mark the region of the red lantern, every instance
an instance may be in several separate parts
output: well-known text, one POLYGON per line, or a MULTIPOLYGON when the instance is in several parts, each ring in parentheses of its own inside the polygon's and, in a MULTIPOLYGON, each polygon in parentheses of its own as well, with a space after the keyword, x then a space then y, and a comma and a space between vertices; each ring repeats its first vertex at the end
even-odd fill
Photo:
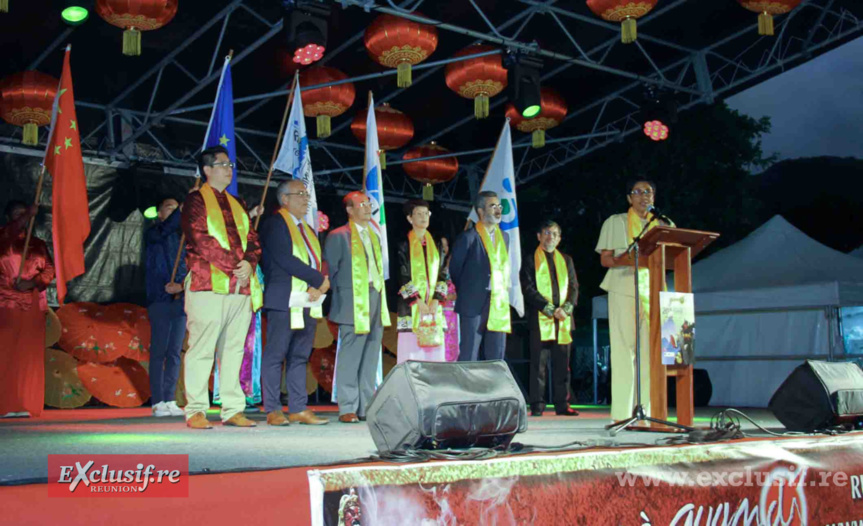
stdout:
POLYGON ((800 4, 801 0, 738 0, 743 7, 751 11, 759 14, 758 21, 758 31, 759 35, 763 35, 770 36, 774 35, 773 16, 778 15, 785 14, 793 10, 800 4))
POLYGON ((553 128, 560 124, 566 115, 568 110, 566 102, 554 89, 542 87, 541 92, 541 111, 536 117, 529 119, 522 116, 512 103, 507 104, 506 115, 518 130, 527 133, 532 133, 532 146, 539 149, 545 145, 545 130, 553 128))
MULTIPOLYGON (((353 104, 355 97, 355 87, 350 82, 322 88, 317 88, 302 92, 304 116, 317 118, 317 137, 322 138, 328 137, 331 132, 331 118, 343 114, 353 104)), ((319 66, 304 71, 300 76, 301 86, 312 86, 344 80, 348 78, 346 74, 334 68, 319 66)))
POLYGON ((110 24, 125 30, 123 34, 123 54, 129 56, 141 56, 141 31, 156 30, 168 24, 176 14, 178 6, 178 0, 96 0, 96 11, 104 20, 110 24))
MULTIPOLYGON (((413 138, 414 127, 410 118, 402 112, 391 107, 386 102, 375 108, 375 116, 377 127, 379 145, 381 149, 381 159, 382 169, 386 168, 384 151, 389 151, 403 147, 413 138)), ((351 130, 360 143, 364 145, 366 138, 366 123, 368 108, 358 111, 352 122, 351 130)))
POLYGON ((632 43, 637 39, 636 20, 651 11, 656 5, 658 0, 587 0, 587 4, 593 13, 608 21, 621 23, 621 39, 624 44, 632 43))
POLYGON ((397 68, 397 85, 402 88, 410 86, 412 82, 411 75, 411 66, 422 62, 435 51, 438 43, 438 35, 434 26, 423 24, 392 15, 383 14, 374 19, 365 32, 364 43, 372 59, 384 66, 391 68, 397 68))
MULTIPOLYGON (((446 81, 448 87, 463 97, 473 99, 475 103, 475 117, 479 119, 488 117, 489 111, 489 98, 499 94, 507 85, 507 71, 502 64, 501 54, 494 54, 460 61, 447 64, 445 69, 446 81)), ((492 46, 478 44, 467 47, 456 53, 454 57, 468 56, 495 50, 492 46)))
MULTIPOLYGON (((402 165, 406 173, 413 179, 426 185, 423 190, 423 199, 433 201, 433 184, 447 182, 453 179, 457 173, 459 164, 455 156, 451 157, 410 162, 402 165)), ((403 160, 407 161, 420 158, 438 156, 448 153, 450 151, 438 145, 434 141, 429 144, 413 148, 403 156, 403 160)))
POLYGON ((38 144, 38 127, 50 124, 52 113, 52 108, 59 82, 56 78, 36 71, 29 71, 10 75, 0 82, 0 114, 4 120, 11 124, 24 127, 23 144, 34 146, 38 144))

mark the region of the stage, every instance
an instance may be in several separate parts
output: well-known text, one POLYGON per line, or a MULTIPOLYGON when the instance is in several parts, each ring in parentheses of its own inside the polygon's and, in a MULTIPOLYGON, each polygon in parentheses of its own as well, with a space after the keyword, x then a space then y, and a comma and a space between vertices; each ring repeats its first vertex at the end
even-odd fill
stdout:
MULTIPOLYGON (((332 423, 321 427, 291 425, 286 428, 267 427, 262 413, 248 415, 260 425, 252 429, 226 428, 216 423, 213 430, 195 431, 184 428, 181 417, 156 419, 149 416, 149 408, 48 410, 38 419, 0 420, 0 494, 5 524, 96 524, 114 522, 145 524, 155 519, 164 524, 186 524, 193 508, 196 522, 211 524, 338 524, 338 510, 351 502, 343 496, 356 493, 365 518, 361 524, 402 524, 429 519, 428 524, 548 524, 551 517, 569 524, 646 524, 640 513, 651 513, 652 524, 685 524, 672 521, 671 508, 633 510, 621 505, 606 507, 603 499, 633 491, 652 502, 674 482, 669 475, 709 469, 791 473, 791 483, 799 468, 827 470, 837 466, 849 475, 863 472, 863 435, 856 433, 833 437, 802 437, 753 439, 698 445, 668 446, 668 434, 624 431, 612 438, 602 427, 610 421, 606 407, 579 407, 581 417, 554 416, 553 410, 529 419, 528 431, 515 437, 515 442, 530 446, 551 447, 579 441, 584 449, 499 457, 490 460, 396 464, 370 461, 376 450, 365 425, 338 424, 334 405, 315 408, 332 423), (161 499, 122 498, 50 498, 46 487, 48 454, 189 454, 189 498, 161 499), (613 476, 622 472, 653 476, 664 482, 656 487, 627 487, 613 476), (568 509, 577 502, 591 506, 568 509), (479 507, 476 484, 482 487, 479 507)), ((727 495, 715 503, 731 516, 739 507, 741 490, 749 490, 747 515, 763 496, 759 487, 719 487, 710 484, 676 491, 662 498, 673 504, 690 493, 705 509, 699 524, 706 524, 707 495, 727 495)), ((857 499, 852 499, 849 487, 807 487, 807 492, 841 491, 849 496, 824 508, 825 496, 810 500, 808 515, 829 513, 850 519, 857 499)), ((779 433, 784 430, 768 411, 752 410, 746 412, 761 425, 779 433)), ((706 426, 718 409, 699 409, 696 426, 706 426)), ((748 435, 762 433, 746 422, 742 428, 748 435)), ((792 514, 796 500, 784 512, 792 514)), ((208 418, 218 421, 214 408, 208 418)), ((737 524, 761 524, 742 520, 737 524)))

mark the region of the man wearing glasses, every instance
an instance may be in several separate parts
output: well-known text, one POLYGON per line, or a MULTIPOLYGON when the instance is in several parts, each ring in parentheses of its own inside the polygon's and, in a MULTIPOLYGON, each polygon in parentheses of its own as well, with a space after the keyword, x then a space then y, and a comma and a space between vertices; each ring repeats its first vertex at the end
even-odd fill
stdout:
POLYGON ((525 259, 522 269, 522 282, 530 332, 530 403, 532 416, 542 416, 545 406, 544 398, 548 370, 547 363, 550 358, 553 383, 553 401, 557 415, 575 416, 579 414, 568 406, 568 397, 570 382, 570 354, 573 326, 572 314, 578 298, 578 283, 572 259, 556 249, 561 239, 561 228, 555 221, 547 220, 541 223, 537 235, 539 244, 533 256, 525 259))
POLYGON ((200 189, 189 194, 182 212, 181 225, 186 241, 188 275, 185 283, 187 324, 189 335, 189 348, 185 356, 185 386, 188 402, 185 408, 187 426, 194 429, 208 429, 212 427, 206 418, 206 412, 209 408, 208 382, 216 355, 220 365, 221 419, 224 425, 252 428, 256 424, 244 416, 245 400, 239 377, 244 345, 253 311, 258 309, 262 300, 261 286, 255 274, 255 268, 261 256, 261 249, 242 200, 227 193, 226 189, 233 177, 233 165, 224 146, 216 146, 202 151, 199 161, 199 168, 206 181, 200 189))
POLYGON ((317 320, 322 317, 322 307, 306 308, 291 304, 291 297, 305 292, 309 301, 317 301, 329 288, 329 281, 322 273, 322 255, 315 231, 303 220, 308 208, 310 196, 301 180, 296 179, 283 182, 278 186, 277 193, 280 208, 277 214, 267 219, 262 226, 260 235, 263 251, 262 268, 266 277, 266 289, 264 293, 264 308, 267 315, 267 338, 261 367, 263 399, 268 425, 286 426, 290 423, 313 425, 327 424, 328 420, 316 416, 312 410, 307 408, 306 368, 313 346, 317 320), (289 415, 285 417, 280 400, 280 388, 283 362, 285 362, 285 377, 288 396, 289 415))
POLYGON ((343 200, 349 219, 348 224, 334 230, 327 236, 324 254, 332 284, 332 301, 328 318, 339 326, 339 346, 336 363, 335 380, 340 422, 350 424, 365 420, 366 409, 375 391, 375 383, 384 327, 391 325, 384 286, 381 246, 377 235, 371 228, 371 208, 369 198, 361 192, 355 191, 345 196, 343 200))
POLYGON ((509 237, 498 226, 501 220, 502 209, 497 193, 490 191, 482 191, 478 195, 474 206, 480 221, 474 227, 460 234, 453 246, 449 272, 458 294, 454 310, 460 315, 460 348, 459 361, 495 360, 504 359, 506 334, 510 332, 510 308, 509 304, 510 270, 508 253, 509 237))

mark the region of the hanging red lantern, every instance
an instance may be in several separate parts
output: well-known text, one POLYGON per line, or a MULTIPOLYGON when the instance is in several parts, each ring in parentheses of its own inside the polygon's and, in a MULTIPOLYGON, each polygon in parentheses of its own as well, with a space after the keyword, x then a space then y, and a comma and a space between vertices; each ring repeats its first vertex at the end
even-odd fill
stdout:
POLYGON ((125 30, 123 34, 123 54, 129 56, 141 56, 141 31, 147 31, 159 29, 167 24, 173 19, 177 12, 179 0, 96 0, 96 10, 100 17, 110 24, 125 30))
MULTIPOLYGON (((433 184, 447 182, 453 179, 457 173, 459 164, 456 156, 443 158, 423 160, 403 164, 404 171, 413 179, 426 185, 423 189, 423 200, 433 201, 433 184)), ((449 150, 438 145, 433 140, 431 143, 413 148, 404 154, 403 160, 407 161, 421 158, 438 156, 449 153, 449 150)))
MULTIPOLYGON (((378 134, 378 140, 381 151, 381 161, 382 169, 386 169, 385 152, 403 147, 413 138, 414 127, 410 118, 402 112, 391 107, 386 102, 375 108, 375 116, 378 134)), ((358 111, 351 124, 351 131, 361 144, 365 144, 366 136, 366 124, 368 108, 358 111)))
POLYGON ((541 90, 541 111, 536 117, 529 119, 522 116, 512 103, 507 104, 506 115, 517 129, 525 133, 532 133, 532 147, 537 148, 545 147, 545 131, 555 127, 562 122, 567 113, 568 109, 565 99, 553 89, 544 87, 541 90))
MULTIPOLYGON (((504 90, 507 85, 507 71, 502 64, 501 54, 494 54, 450 63, 446 65, 445 72, 447 86, 461 96, 475 101, 475 115, 478 120, 489 116, 489 99, 504 90)), ((462 57, 496 50, 491 46, 479 44, 467 47, 456 53, 453 57, 462 57)))
POLYGON ((422 62, 434 52, 438 43, 438 36, 435 26, 423 24, 400 17, 387 14, 382 14, 373 20, 366 30, 364 38, 365 46, 373 60, 386 67, 397 68, 397 87, 404 88, 410 86, 412 82, 411 75, 411 66, 422 62))
POLYGON ((59 80, 49 75, 34 71, 28 71, 10 75, 0 82, 0 114, 4 120, 11 124, 24 127, 23 138, 23 144, 34 146, 38 144, 38 127, 50 125, 53 105, 59 83, 59 80))
POLYGON ((758 35, 773 36, 774 32, 773 16, 789 13, 801 3, 801 0, 738 0, 743 7, 751 11, 759 14, 758 19, 758 35))
MULTIPOLYGON (((328 137, 331 132, 331 118, 343 114, 353 103, 355 99, 355 89, 353 84, 349 82, 331 86, 302 91, 304 115, 308 117, 316 117, 317 123, 317 137, 322 138, 328 137)), ((319 66, 304 71, 300 76, 300 85, 305 87, 340 81, 349 78, 346 74, 334 68, 319 66)))
POLYGON ((622 43, 626 44, 634 42, 637 37, 636 20, 650 12, 656 5, 658 0, 587 0, 587 5, 594 14, 608 21, 621 23, 621 37, 622 43))

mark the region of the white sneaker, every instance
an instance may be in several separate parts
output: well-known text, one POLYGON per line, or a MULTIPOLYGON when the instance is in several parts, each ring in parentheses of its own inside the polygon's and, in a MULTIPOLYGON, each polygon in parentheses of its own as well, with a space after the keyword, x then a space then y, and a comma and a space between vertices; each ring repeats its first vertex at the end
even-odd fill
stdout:
POLYGON ((153 406, 152 407, 152 412, 153 416, 158 417, 162 417, 171 416, 171 412, 168 408, 166 402, 160 402, 153 406))
POLYGON ((184 410, 176 405, 176 401, 169 401, 163 403, 168 411, 169 411, 171 416, 184 416, 185 414, 184 410))
POLYGON ((31 416, 29 412, 25 411, 20 411, 22 412, 9 412, 1 416, 0 417, 1 418, 28 418, 31 416))

